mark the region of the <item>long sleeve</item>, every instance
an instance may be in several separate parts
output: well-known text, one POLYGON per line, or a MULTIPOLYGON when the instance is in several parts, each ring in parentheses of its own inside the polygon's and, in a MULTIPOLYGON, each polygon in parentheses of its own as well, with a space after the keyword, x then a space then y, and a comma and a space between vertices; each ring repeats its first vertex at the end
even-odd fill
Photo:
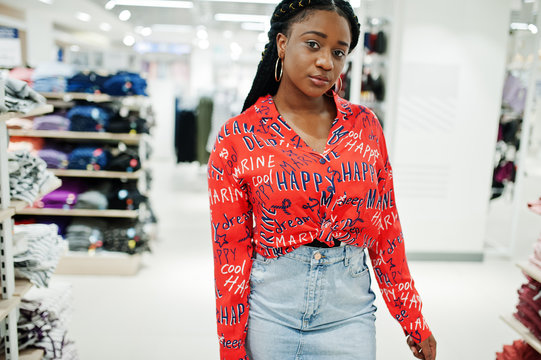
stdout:
POLYGON ((249 280, 252 264, 252 247, 251 243, 253 228, 252 206, 249 201, 245 183, 232 174, 238 161, 234 147, 225 145, 226 141, 222 141, 217 143, 209 158, 208 169, 208 187, 210 204, 214 263, 217 326, 220 345, 220 360, 231 360, 248 359, 245 348, 246 333, 248 318, 248 310, 249 280))
POLYGON ((382 166, 378 171, 378 191, 381 204, 381 217, 378 221, 380 234, 376 242, 369 249, 372 266, 384 300, 391 314, 399 323, 406 335, 410 335, 417 343, 426 339, 431 333, 421 313, 422 303, 409 270, 405 252, 404 239, 395 200, 393 176, 383 132, 379 126, 379 139, 381 162, 382 166))

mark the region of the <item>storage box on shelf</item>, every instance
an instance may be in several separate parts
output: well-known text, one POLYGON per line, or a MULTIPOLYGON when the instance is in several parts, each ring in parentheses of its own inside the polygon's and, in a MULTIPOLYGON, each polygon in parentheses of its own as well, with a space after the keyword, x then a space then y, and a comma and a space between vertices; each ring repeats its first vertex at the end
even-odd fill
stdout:
MULTIPOLYGON (((141 261, 141 256, 137 254, 132 255, 121 253, 97 252, 93 253, 69 251, 62 257, 56 271, 59 274, 128 275, 133 275, 138 271, 141 261)), ((138 149, 141 164, 147 158, 146 145, 149 136, 144 133, 120 133, 98 132, 31 130, 10 129, 9 134, 13 136, 55 139, 59 142, 82 143, 97 143, 112 144, 121 143, 138 149)), ((104 94, 68 93, 41 93, 50 101, 63 104, 65 108, 82 101, 105 104, 121 114, 139 110, 141 118, 152 113, 147 96, 130 96, 118 97, 104 94)), ((60 209, 27 207, 25 203, 15 202, 15 215, 107 218, 137 219, 142 212, 136 210, 114 210, 60 209)), ((97 170, 48 169, 61 178, 82 178, 97 181, 112 179, 118 179, 122 181, 137 181, 139 189, 147 189, 144 165, 140 170, 132 172, 97 170)))

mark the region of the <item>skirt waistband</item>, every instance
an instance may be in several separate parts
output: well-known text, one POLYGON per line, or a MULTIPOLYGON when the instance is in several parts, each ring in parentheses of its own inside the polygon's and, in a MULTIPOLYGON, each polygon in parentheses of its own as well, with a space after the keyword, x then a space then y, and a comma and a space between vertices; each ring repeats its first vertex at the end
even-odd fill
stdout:
POLYGON ((304 245, 282 256, 299 261, 307 263, 332 264, 338 262, 345 261, 347 266, 348 261, 353 257, 358 256, 366 257, 364 249, 356 246, 350 245, 328 248, 322 248, 307 246, 304 245))

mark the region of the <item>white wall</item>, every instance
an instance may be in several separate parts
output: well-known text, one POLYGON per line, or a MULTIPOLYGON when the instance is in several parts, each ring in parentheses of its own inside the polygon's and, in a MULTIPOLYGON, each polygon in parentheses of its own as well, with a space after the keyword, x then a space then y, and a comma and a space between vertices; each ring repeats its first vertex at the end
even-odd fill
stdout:
POLYGON ((454 1, 432 0, 403 0, 402 32, 396 118, 390 120, 389 129, 394 135, 391 159, 394 168, 397 202, 410 257, 418 256, 449 258, 480 258, 483 250, 484 236, 492 172, 492 162, 495 146, 504 73, 507 32, 510 15, 510 2, 506 0, 458 0, 454 1))

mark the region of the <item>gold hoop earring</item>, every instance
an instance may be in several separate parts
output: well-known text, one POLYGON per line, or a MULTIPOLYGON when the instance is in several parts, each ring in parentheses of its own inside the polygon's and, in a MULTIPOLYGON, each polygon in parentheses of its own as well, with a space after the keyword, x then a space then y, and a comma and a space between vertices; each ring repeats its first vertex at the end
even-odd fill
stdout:
MULTIPOLYGON (((341 76, 339 76, 338 79, 339 83, 340 81, 340 85, 337 91, 335 88, 335 92, 338 93, 342 90, 342 83, 341 76)), ((335 86, 336 88, 336 83, 335 86)))
POLYGON ((276 82, 279 82, 281 80, 283 73, 283 62, 282 64, 281 61, 280 57, 278 57, 276 62, 275 69, 275 78, 276 82), (278 76, 277 72, 278 74, 278 64, 281 63, 280 69, 280 72, 278 76))

